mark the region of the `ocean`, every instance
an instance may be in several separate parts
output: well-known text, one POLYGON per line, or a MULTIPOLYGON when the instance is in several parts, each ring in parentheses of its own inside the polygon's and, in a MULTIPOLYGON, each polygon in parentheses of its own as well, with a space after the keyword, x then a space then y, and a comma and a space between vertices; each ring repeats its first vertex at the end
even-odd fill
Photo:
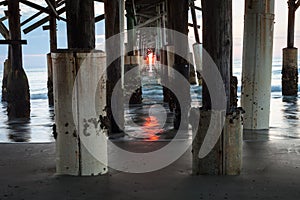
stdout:
MULTIPOLYGON (((48 105, 47 88, 47 69, 45 65, 38 67, 27 67, 25 70, 27 74, 30 86, 31 102, 31 117, 29 121, 16 120, 8 122, 5 102, 0 102, 0 143, 10 143, 21 142, 40 143, 55 142, 52 133, 52 127, 54 123, 54 108, 48 105)), ((299 120, 300 116, 299 97, 294 97, 284 98, 281 94, 281 77, 282 59, 274 59, 273 63, 272 94, 271 107, 270 130, 266 131, 260 131, 249 134, 245 133, 245 140, 259 139, 263 140, 282 139, 289 139, 300 138, 300 125, 299 120)), ((130 109, 125 111, 125 121, 129 119, 136 118, 142 123, 140 128, 134 129, 129 126, 125 127, 127 139, 140 138, 153 141, 160 139, 159 135, 165 130, 171 129, 172 125, 172 116, 166 105, 163 102, 163 95, 162 88, 158 83, 154 82, 143 87, 143 96, 145 104, 141 107, 130 107, 130 109), (158 103, 166 108, 167 120, 163 127, 157 120, 148 115, 149 108, 153 108, 153 103, 158 103)), ((241 61, 237 60, 234 63, 234 76, 237 76, 239 80, 239 96, 240 92, 242 65, 241 61)), ((200 98, 200 91, 199 87, 192 86, 191 90, 199 93, 191 98, 195 100, 200 98)), ((0 88, 2 88, 2 83, 3 71, 1 68, 0 73, 0 88)))
MULTIPOLYGON (((37 143, 50 142, 54 141, 52 134, 52 127, 54 123, 54 108, 48 105, 47 86, 47 69, 44 65, 40 67, 29 67, 25 69, 29 82, 30 86, 31 104, 31 117, 29 121, 17 120, 9 121, 7 117, 6 105, 5 101, 0 103, 0 142, 28 142, 37 143)), ((1 82, 0 87, 1 89, 2 87, 3 69, 0 73, 1 82)), ((2 93, 1 91, 0 98, 1 98, 2 93)))

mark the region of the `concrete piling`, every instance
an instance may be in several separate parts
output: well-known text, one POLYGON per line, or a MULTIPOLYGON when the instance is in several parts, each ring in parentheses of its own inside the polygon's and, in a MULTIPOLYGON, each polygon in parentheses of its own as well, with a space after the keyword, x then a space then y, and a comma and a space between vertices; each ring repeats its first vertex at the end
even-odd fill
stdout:
POLYGON ((200 120, 197 132, 193 127, 194 132, 193 151, 193 165, 192 169, 194 175, 236 175, 240 174, 242 165, 242 132, 243 116, 242 109, 238 109, 236 103, 236 90, 232 86, 236 79, 232 75, 232 27, 230 22, 232 21, 232 1, 228 0, 220 2, 216 0, 203 1, 203 24, 205 28, 203 35, 203 50, 201 44, 194 45, 194 49, 196 65, 205 75, 213 66, 207 65, 208 56, 211 56, 222 78, 221 82, 224 83, 224 97, 226 108, 222 111, 216 110, 212 106, 212 101, 220 101, 220 99, 212 99, 207 83, 209 80, 203 80, 202 103, 203 107, 200 110, 200 120), (200 155, 199 152, 204 148, 208 155, 200 155), (204 54, 204 50, 208 53, 204 54), (206 55, 205 58, 201 55, 206 55), (217 41, 213 43, 210 41, 217 41))
POLYGON ((225 147, 224 154, 225 154, 223 158, 224 160, 224 174, 227 175, 238 175, 241 173, 242 167, 242 162, 243 134, 243 111, 238 109, 236 111, 226 117, 225 124, 223 132, 224 132, 224 149, 225 147))
POLYGON ((288 29, 287 46, 288 47, 283 49, 283 58, 282 79, 282 95, 287 96, 297 96, 298 94, 298 49, 294 47, 295 29, 295 13, 298 7, 299 7, 300 1, 299 2, 298 0, 296 5, 296 0, 289 0, 288 3, 289 12, 288 15, 288 29))
POLYGON ((283 60, 282 79, 282 94, 285 96, 297 96, 298 94, 298 49, 296 48, 287 48, 283 49, 283 60))
POLYGON ((94 0, 66 0, 66 8, 68 40, 68 50, 57 50, 51 54, 53 71, 54 105, 57 141, 56 139, 57 159, 57 163, 56 167, 58 175, 89 176, 103 174, 107 173, 107 150, 106 137, 108 128, 106 108, 107 104, 106 102, 107 77, 105 72, 106 68, 106 55, 102 52, 94 50, 95 46, 94 0), (101 160, 96 155, 102 155, 101 160))
POLYGON ((243 115, 241 110, 237 109, 236 111, 231 114, 226 116, 223 130, 220 138, 215 144, 211 142, 211 145, 214 145, 212 149, 208 155, 203 158, 199 158, 199 152, 207 136, 207 132, 210 125, 212 123, 220 125, 215 120, 211 114, 215 111, 210 111, 200 110, 200 119, 198 132, 192 134, 196 134, 193 143, 193 162, 192 171, 194 175, 240 175, 242 168, 242 149, 243 141, 242 137, 243 123, 243 115))
POLYGON ((268 0, 258 1, 246 0, 245 11, 244 45, 243 56, 242 88, 241 104, 245 111, 244 120, 244 129, 258 130, 261 129, 269 129, 270 102, 271 94, 272 63, 273 49, 274 14, 274 0, 268 0))
POLYGON ((107 127, 100 128, 99 116, 105 117, 106 97, 102 94, 106 94, 106 84, 101 84, 101 87, 97 87, 97 92, 95 95, 91 89, 98 85, 101 74, 105 69, 106 58, 104 53, 98 52, 92 52, 80 53, 71 51, 52 53, 53 66, 53 70, 55 113, 55 118, 57 139, 56 143, 57 155, 57 163, 56 167, 58 175, 90 176, 92 175, 105 174, 107 171, 107 163, 103 163, 96 159, 93 154, 95 152, 100 152, 104 155, 107 155, 107 146, 101 139, 93 140, 87 140, 83 137, 88 137, 92 134, 107 134, 107 127), (86 116, 87 109, 96 109, 97 116, 86 116), (76 77, 79 69, 87 67, 89 70, 76 77), (95 107, 91 106, 90 99, 97 99, 95 107), (72 107, 72 101, 76 101, 75 111, 72 107), (76 86, 77 91, 74 97, 73 90, 76 86), (92 119, 96 119, 96 124, 92 124, 92 119), (84 78, 89 76, 89 79, 84 78), (77 83, 75 83, 77 77, 77 83), (93 151, 90 150, 92 147, 93 151), (90 98, 92 96, 95 98, 90 98))

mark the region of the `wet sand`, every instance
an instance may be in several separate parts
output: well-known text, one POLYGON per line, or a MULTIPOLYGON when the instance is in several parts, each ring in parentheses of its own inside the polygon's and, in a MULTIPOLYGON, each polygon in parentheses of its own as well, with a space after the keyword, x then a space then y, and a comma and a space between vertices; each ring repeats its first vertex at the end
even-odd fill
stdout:
MULTIPOLYGON (((243 147, 244 151, 243 156, 243 170, 241 176, 191 176, 191 155, 190 151, 174 163, 163 169, 155 172, 143 174, 131 174, 110 170, 109 174, 104 176, 88 177, 79 177, 55 176, 55 144, 51 143, 45 144, 0 144, 0 199, 60 199, 134 199, 235 199, 239 200, 244 199, 282 199, 295 200, 300 198, 300 140, 292 139, 294 140, 274 140, 270 141, 256 140, 251 140, 245 141, 243 147)), ((161 142, 152 142, 152 146, 147 142, 123 143, 133 150, 138 149, 143 149, 146 151, 156 145, 161 145, 161 142)))

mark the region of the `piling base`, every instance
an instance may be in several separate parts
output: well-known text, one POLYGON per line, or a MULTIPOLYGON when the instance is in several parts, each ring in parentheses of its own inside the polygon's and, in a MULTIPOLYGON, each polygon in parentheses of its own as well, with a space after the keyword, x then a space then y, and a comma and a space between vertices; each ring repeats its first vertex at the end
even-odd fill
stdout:
POLYGON ((200 118, 199 128, 196 134, 195 138, 193 142, 193 166, 192 170, 194 175, 239 175, 241 171, 242 165, 242 134, 243 126, 242 115, 241 111, 238 110, 232 114, 227 116, 225 121, 225 125, 223 129, 223 132, 214 147, 208 155, 202 159, 199 158, 199 152, 204 141, 205 137, 207 137, 207 131, 210 124, 215 122, 211 121, 212 111, 201 111, 200 118))
POLYGON ((10 60, 8 59, 6 59, 4 63, 3 77, 2 84, 2 101, 7 101, 7 83, 9 71, 11 67, 10 68, 11 63, 10 65, 10 60))
POLYGON ((282 95, 287 96, 297 96, 298 92, 298 49, 296 48, 287 48, 283 49, 283 60, 282 79, 282 95))
POLYGON ((52 53, 53 69, 54 97, 55 118, 57 137, 56 143, 57 161, 56 167, 58 175, 88 176, 103 174, 107 173, 107 163, 101 162, 95 158, 93 152, 101 152, 103 156, 107 156, 107 144, 104 144, 103 141, 97 139, 93 140, 89 140, 83 137, 88 137, 93 133, 93 126, 98 131, 99 135, 107 134, 107 130, 98 124, 100 116, 104 119, 106 115, 105 111, 106 103, 106 76, 101 78, 101 73, 106 67, 106 58, 104 53, 96 51, 91 53, 64 52, 52 53), (96 109, 96 116, 86 116, 87 110, 96 109), (76 99, 76 109, 72 109, 72 100, 76 99), (80 77, 78 74, 79 69, 87 66, 87 70, 80 70, 80 77), (74 85, 76 88, 76 94, 74 98, 73 94, 74 85), (96 85, 97 86, 96 93, 91 91, 96 85), (93 99, 95 99, 95 106, 92 105, 93 99), (91 147, 94 151, 90 152, 91 147), (75 84, 76 77, 77 79, 76 85, 75 84), (79 122, 76 125, 75 121, 79 122))
POLYGON ((30 100, 29 85, 27 76, 24 70, 20 69, 15 71, 11 70, 9 72, 7 82, 7 100, 8 104, 7 109, 8 118, 11 119, 21 118, 28 119, 30 118, 30 100))

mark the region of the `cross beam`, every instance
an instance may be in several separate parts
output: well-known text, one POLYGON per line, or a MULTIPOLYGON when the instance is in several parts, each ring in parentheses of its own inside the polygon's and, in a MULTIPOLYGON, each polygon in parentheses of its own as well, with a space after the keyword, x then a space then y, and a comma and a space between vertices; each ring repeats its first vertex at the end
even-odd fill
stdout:
MULTIPOLYGON (((40 11, 38 12, 22 22, 21 25, 22 26, 28 23, 40 15, 43 14, 43 11, 40 11)), ((57 2, 56 0, 57 7, 63 6, 62 5, 66 2, 63 0, 58 0, 57 2)), ((49 7, 46 8, 49 9, 49 7)))
POLYGON ((51 13, 52 15, 52 13, 56 16, 58 20, 60 19, 59 15, 56 10, 55 8, 49 0, 46 0, 46 2, 51 11, 50 15, 51 13))
POLYGON ((0 32, 2 36, 6 39, 9 39, 9 31, 6 27, 2 21, 0 21, 0 32))
POLYGON ((11 44, 15 45, 16 44, 20 44, 27 45, 27 40, 0 40, 0 45, 13 45, 11 44))
MULTIPOLYGON (((48 22, 50 18, 49 16, 48 16, 44 18, 35 23, 28 27, 23 30, 24 33, 26 34, 32 31, 42 25, 48 22)), ((65 12, 66 8, 65 10, 65 7, 62 8, 56 12, 59 14, 59 15, 65 12)))
POLYGON ((25 0, 20 0, 20 3, 24 3, 23 4, 35 9, 43 12, 49 14, 51 14, 50 10, 46 8, 32 2, 25 0))
POLYGON ((297 10, 299 8, 300 4, 300 0, 298 0, 296 4, 295 10, 296 9, 297 10))

